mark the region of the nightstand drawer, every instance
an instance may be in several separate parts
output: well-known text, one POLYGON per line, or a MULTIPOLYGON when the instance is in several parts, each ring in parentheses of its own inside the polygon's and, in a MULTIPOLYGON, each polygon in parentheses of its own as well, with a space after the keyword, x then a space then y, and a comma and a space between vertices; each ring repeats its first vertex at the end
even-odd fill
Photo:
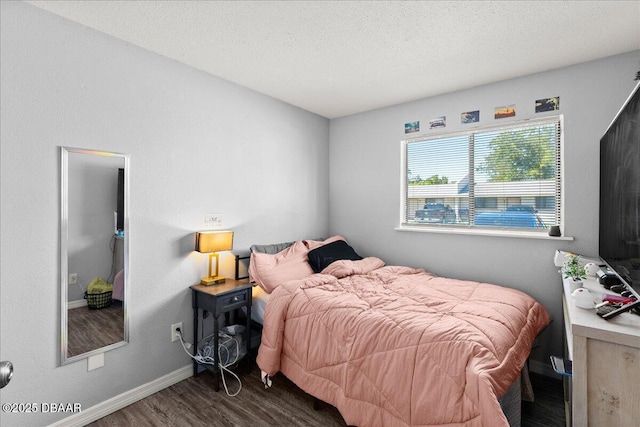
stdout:
POLYGON ((236 308, 245 306, 247 302, 251 295, 250 293, 251 289, 243 290, 227 294, 217 299, 217 305, 218 313, 227 311, 236 308))

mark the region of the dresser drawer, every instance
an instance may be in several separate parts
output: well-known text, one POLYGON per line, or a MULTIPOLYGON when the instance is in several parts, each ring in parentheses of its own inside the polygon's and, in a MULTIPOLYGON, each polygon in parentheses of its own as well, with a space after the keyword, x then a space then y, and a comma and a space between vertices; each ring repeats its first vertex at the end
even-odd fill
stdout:
POLYGON ((246 290, 242 290, 224 295, 224 296, 217 298, 217 309, 218 313, 229 311, 234 309, 234 308, 246 306, 248 300, 251 296, 251 288, 246 290))

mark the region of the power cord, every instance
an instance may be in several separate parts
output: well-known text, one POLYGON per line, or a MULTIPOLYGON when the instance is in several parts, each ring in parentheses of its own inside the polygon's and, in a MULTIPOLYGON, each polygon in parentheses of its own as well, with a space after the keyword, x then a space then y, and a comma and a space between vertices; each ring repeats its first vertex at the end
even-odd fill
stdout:
POLYGON ((116 234, 113 234, 109 243, 109 248, 112 253, 112 263, 110 271, 110 273, 107 279, 107 283, 113 283, 113 280, 115 280, 115 276, 117 272, 115 271, 116 265, 116 234))
POLYGON ((78 278, 77 284, 80 288, 82 291, 84 296, 84 293, 86 293, 86 290, 79 279, 78 278))
MULTIPOLYGON (((234 397, 238 395, 243 387, 240 378, 235 373, 228 369, 228 367, 238 362, 240 355, 239 341, 226 334, 222 334, 223 337, 233 340, 236 345, 236 356, 234 360, 224 365, 218 361, 218 366, 226 394, 230 397, 234 397), (234 377, 238 382, 239 386, 237 391, 233 393, 230 393, 225 378, 225 371, 234 377)), ((180 328, 176 328, 182 346, 187 355, 201 364, 215 365, 215 359, 211 357, 210 347, 205 355, 200 354, 197 348, 195 350, 195 356, 190 353, 189 350, 193 344, 184 341, 180 328)), ((230 356, 229 351, 225 346, 218 345, 218 360, 222 360, 220 352, 221 348, 224 348, 227 353, 227 358, 224 360, 228 360, 230 356)), ((212 336, 206 337, 211 339, 212 336)))

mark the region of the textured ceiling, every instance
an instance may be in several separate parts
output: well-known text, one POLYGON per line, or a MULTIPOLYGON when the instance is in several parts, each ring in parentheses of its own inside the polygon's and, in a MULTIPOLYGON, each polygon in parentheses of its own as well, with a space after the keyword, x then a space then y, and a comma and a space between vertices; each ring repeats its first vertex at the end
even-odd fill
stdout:
POLYGON ((574 64, 640 49, 640 0, 628 1, 259 1, 32 1, 28 3, 167 57, 326 117, 333 118, 574 64))

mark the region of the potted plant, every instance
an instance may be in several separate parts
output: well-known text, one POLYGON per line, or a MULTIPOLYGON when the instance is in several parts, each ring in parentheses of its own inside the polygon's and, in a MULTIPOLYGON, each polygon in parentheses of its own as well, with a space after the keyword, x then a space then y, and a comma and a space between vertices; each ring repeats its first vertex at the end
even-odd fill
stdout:
POLYGON ((569 254, 569 259, 564 262, 562 270, 565 278, 570 279, 570 287, 571 291, 583 286, 581 281, 587 277, 584 265, 580 263, 579 255, 573 254, 569 254))

